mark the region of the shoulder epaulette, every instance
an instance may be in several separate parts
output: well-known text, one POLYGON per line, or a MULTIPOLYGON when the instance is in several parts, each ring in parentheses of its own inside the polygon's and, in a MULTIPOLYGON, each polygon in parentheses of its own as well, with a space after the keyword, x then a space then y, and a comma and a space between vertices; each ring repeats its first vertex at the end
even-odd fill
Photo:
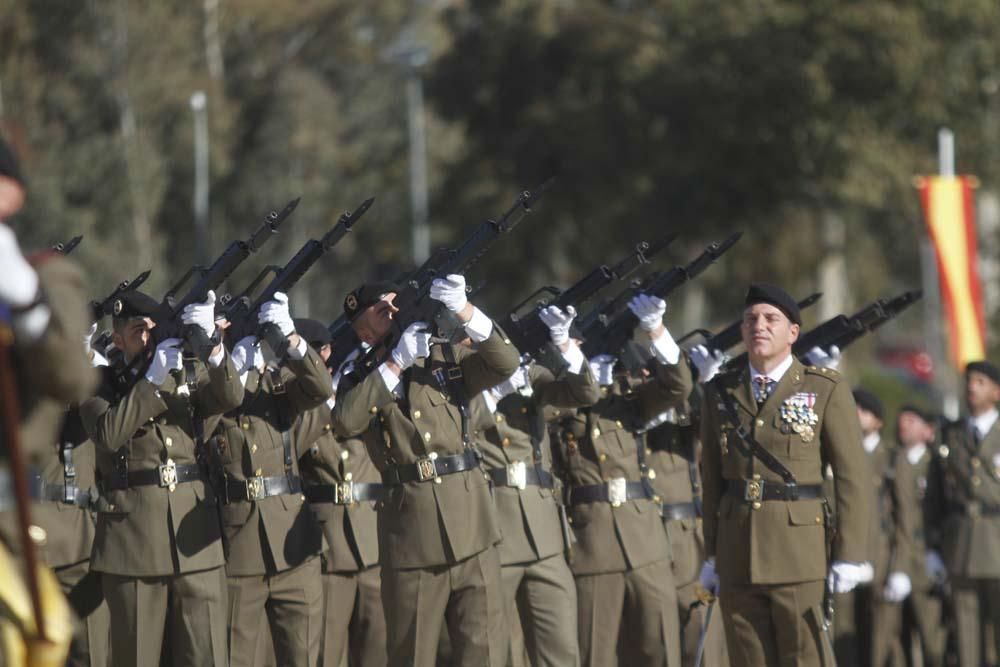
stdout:
POLYGON ((807 374, 820 377, 824 377, 833 382, 839 382, 842 377, 839 371, 827 367, 813 366, 806 366, 804 370, 807 374))

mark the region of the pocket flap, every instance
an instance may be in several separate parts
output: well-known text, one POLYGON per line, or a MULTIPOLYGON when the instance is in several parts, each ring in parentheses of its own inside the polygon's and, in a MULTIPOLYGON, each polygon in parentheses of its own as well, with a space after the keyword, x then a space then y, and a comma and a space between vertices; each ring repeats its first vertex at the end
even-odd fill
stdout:
POLYGON ((798 526, 813 525, 823 525, 823 520, 822 501, 818 500, 802 500, 798 501, 791 501, 787 503, 790 524, 798 526))

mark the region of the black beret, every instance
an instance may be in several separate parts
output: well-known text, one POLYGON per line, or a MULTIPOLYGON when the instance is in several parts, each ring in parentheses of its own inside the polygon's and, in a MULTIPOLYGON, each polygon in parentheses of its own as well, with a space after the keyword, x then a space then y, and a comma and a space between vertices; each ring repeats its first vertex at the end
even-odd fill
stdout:
POLYGON ((929 424, 935 424, 936 420, 935 416, 930 411, 913 404, 904 404, 898 408, 898 414, 911 413, 919 417, 920 419, 929 424))
POLYGON ((395 283, 387 281, 365 284, 351 291, 345 298, 343 306, 346 316, 352 321, 361 313, 380 300, 386 294, 392 292, 399 293, 400 287, 395 283))
POLYGON ((770 304, 780 309, 788 317, 790 321, 801 326, 802 322, 800 311, 796 301, 786 292, 780 288, 775 286, 761 283, 750 284, 745 300, 745 306, 749 307, 755 304, 762 303, 770 304))
POLYGON ((986 360, 981 360, 968 363, 965 370, 966 374, 974 371, 982 374, 986 376, 995 383, 1000 385, 1000 370, 997 366, 986 360))
POLYGON ((5 177, 17 182, 23 187, 26 185, 15 154, 12 148, 0 138, 0 177, 5 177))
POLYGON ((875 394, 868 390, 859 387, 853 390, 853 397, 858 407, 871 413, 881 421, 884 417, 884 410, 882 402, 875 394))
POLYGON ((332 342, 332 338, 327 327, 317 320, 305 318, 295 318, 293 321, 295 329, 299 336, 307 341, 308 344, 317 350, 323 346, 332 342))
POLYGON ((144 317, 150 317, 156 319, 162 318, 162 305, 152 297, 138 290, 129 290, 122 293, 111 305, 111 315, 116 319, 124 319, 144 317))

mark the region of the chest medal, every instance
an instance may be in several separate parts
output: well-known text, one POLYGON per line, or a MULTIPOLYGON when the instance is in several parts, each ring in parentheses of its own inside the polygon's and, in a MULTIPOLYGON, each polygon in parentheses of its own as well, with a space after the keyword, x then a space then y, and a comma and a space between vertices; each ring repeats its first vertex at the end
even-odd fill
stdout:
POLYGON ((813 409, 816 399, 816 394, 807 392, 799 392, 786 399, 780 406, 779 413, 783 423, 795 433, 801 437, 803 443, 810 443, 815 437, 814 427, 818 422, 818 416, 813 409))

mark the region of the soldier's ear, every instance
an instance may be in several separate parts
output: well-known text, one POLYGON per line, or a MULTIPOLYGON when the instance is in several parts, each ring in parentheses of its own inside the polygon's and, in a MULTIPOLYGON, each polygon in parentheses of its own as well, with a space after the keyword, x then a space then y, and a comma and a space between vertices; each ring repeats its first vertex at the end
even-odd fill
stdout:
POLYGON ((797 341, 800 331, 800 326, 795 323, 790 323, 790 332, 791 342, 793 343, 797 341))

